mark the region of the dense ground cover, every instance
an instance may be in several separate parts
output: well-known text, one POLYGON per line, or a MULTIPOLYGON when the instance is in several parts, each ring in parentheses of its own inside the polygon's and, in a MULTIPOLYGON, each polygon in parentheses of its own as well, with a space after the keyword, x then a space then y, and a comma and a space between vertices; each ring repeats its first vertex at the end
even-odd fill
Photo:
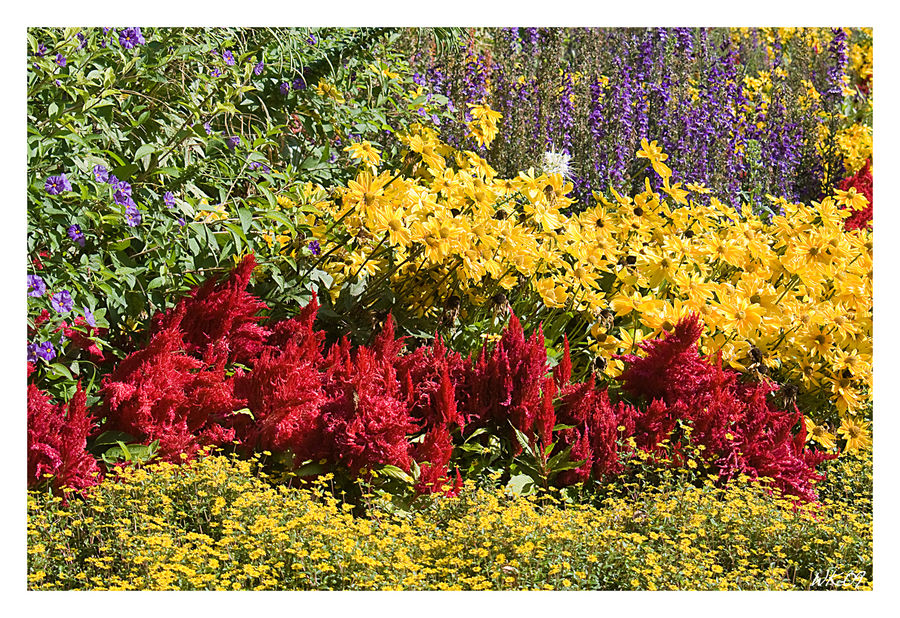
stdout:
POLYGON ((461 587, 648 588, 819 587, 827 569, 859 573, 860 586, 871 585, 872 312, 871 32, 864 29, 615 30, 305 29, 71 29, 30 29, 28 77, 28 385, 29 585, 36 587, 441 588, 458 575, 461 587), (506 545, 450 565, 478 509, 548 528, 547 559, 519 564, 540 542, 505 531, 506 545), (229 557, 247 578, 214 556, 262 508, 298 553, 318 547, 318 559, 271 563, 266 535, 229 557), (197 513, 179 483, 206 484, 214 477, 291 505, 271 507, 208 488, 197 513), (71 542, 60 524, 68 511, 102 513, 119 492, 132 493, 108 520, 90 515, 71 542), (111 534, 132 549, 162 543, 163 552, 143 566, 112 555, 111 534), (233 503, 247 506, 224 537, 206 526, 233 503), (343 526, 357 549, 325 557, 326 537, 343 526), (708 545, 692 550, 689 530, 701 517, 712 525, 708 545), (761 547, 724 556, 715 546, 758 538, 761 547), (146 512, 155 537, 127 509, 158 509, 146 512), (232 459, 201 457, 209 447, 230 451, 232 459), (727 527, 743 504, 755 517, 727 527), (580 538, 577 557, 556 542, 580 538), (145 466, 198 459, 195 467, 145 466), (387 545, 370 546, 372 525, 387 545), (636 552, 650 538, 653 559, 636 552), (204 551, 180 544, 184 532, 204 551), (629 52, 610 58, 612 42, 629 52))
POLYGON ((482 589, 649 590, 870 589, 872 580, 871 457, 865 454, 842 459, 823 489, 833 496, 800 509, 743 479, 727 488, 717 487, 688 465, 677 468, 648 465, 629 482, 586 503, 564 505, 557 495, 521 497, 468 481, 455 497, 432 498, 412 512, 399 512, 374 494, 365 495, 365 511, 334 496, 329 475, 307 489, 288 489, 254 473, 254 463, 210 455, 188 465, 158 464, 145 469, 125 469, 90 492, 87 500, 64 504, 47 494, 29 498, 29 586, 35 589, 189 589, 193 590, 340 589, 482 589))

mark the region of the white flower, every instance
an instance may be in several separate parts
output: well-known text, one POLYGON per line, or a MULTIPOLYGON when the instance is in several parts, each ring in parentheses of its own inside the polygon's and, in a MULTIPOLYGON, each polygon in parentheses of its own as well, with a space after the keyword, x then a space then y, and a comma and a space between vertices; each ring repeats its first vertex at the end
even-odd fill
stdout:
POLYGON ((559 174, 565 177, 569 177, 571 170, 570 165, 571 159, 570 155, 563 153, 558 153, 554 151, 544 152, 542 159, 541 166, 543 172, 548 175, 555 174, 559 174))

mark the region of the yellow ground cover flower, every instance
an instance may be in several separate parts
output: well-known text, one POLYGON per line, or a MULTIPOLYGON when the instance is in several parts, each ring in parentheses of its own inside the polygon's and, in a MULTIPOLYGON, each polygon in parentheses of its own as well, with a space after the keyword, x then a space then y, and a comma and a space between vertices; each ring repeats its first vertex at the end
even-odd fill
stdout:
POLYGON ((503 489, 466 484, 457 497, 436 496, 406 518, 392 514, 375 501, 364 518, 351 513, 353 507, 327 492, 325 477, 302 488, 273 487, 246 461, 211 455, 180 466, 148 465, 139 480, 135 470, 122 470, 91 491, 86 502, 71 503, 72 517, 62 518, 60 504, 47 494, 28 494, 28 550, 60 544, 60 551, 28 551, 29 589, 350 589, 584 589, 636 587, 640 589, 808 588, 816 570, 831 567, 861 573, 857 587, 871 587, 871 451, 864 449, 832 463, 820 503, 800 506, 770 493, 764 480, 737 479, 722 487, 715 477, 685 485, 679 475, 698 475, 689 463, 677 468, 641 464, 654 482, 637 480, 625 498, 613 491, 598 504, 564 503, 552 495, 517 497, 503 489), (181 518, 164 515, 162 497, 180 499, 181 518), (90 501, 102 498, 110 510, 87 522, 90 501), (211 514, 210 507, 221 499, 229 505, 230 518, 211 514), (207 532, 217 522, 215 538, 207 532))

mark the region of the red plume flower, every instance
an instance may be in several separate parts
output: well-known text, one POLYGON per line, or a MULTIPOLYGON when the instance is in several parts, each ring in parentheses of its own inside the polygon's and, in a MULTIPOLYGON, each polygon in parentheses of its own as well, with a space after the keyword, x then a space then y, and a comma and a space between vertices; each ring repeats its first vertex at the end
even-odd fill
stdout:
POLYGON ((87 438, 94 427, 94 420, 86 408, 86 396, 79 382, 77 391, 68 404, 53 405, 49 396, 32 384, 28 384, 27 411, 28 489, 38 486, 46 480, 45 475, 52 475, 52 487, 58 491, 64 486, 80 489, 98 483, 100 471, 94 458, 86 449, 87 438))

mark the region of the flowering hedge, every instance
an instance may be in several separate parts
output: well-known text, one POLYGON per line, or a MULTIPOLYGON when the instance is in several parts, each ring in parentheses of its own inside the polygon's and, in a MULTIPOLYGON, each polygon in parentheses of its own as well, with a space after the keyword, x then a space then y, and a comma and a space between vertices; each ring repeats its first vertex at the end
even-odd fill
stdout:
MULTIPOLYGON (((701 185, 671 183, 667 156, 653 141, 637 152, 638 159, 647 159, 666 181, 659 192, 647 185, 632 195, 594 193, 594 206, 577 215, 566 215, 573 186, 558 174, 525 173, 504 180, 477 154, 452 150, 431 131, 424 128, 404 138, 415 166, 411 172, 364 170, 342 190, 339 202, 320 197, 317 216, 305 215, 303 224, 323 252, 315 270, 326 273, 314 285, 328 290, 333 309, 361 322, 364 332, 371 332, 364 319, 392 310, 405 330, 425 336, 440 321, 454 344, 471 347, 474 333, 497 331, 491 312, 511 306, 535 324, 542 320, 550 339, 559 345, 565 332, 576 350, 579 375, 585 375, 589 363, 600 363, 605 376, 617 376, 623 367, 616 355, 630 353, 641 339, 660 335, 692 311, 700 315, 707 327, 699 345, 708 354, 719 353, 732 367, 767 374, 798 394, 817 421, 839 425, 844 417, 862 414, 871 385, 872 237, 868 229, 845 229, 845 220, 866 207, 867 198, 852 186, 809 205, 771 198, 780 213, 768 219, 727 207, 701 185)), ((292 258, 281 261, 286 272, 292 258)))

